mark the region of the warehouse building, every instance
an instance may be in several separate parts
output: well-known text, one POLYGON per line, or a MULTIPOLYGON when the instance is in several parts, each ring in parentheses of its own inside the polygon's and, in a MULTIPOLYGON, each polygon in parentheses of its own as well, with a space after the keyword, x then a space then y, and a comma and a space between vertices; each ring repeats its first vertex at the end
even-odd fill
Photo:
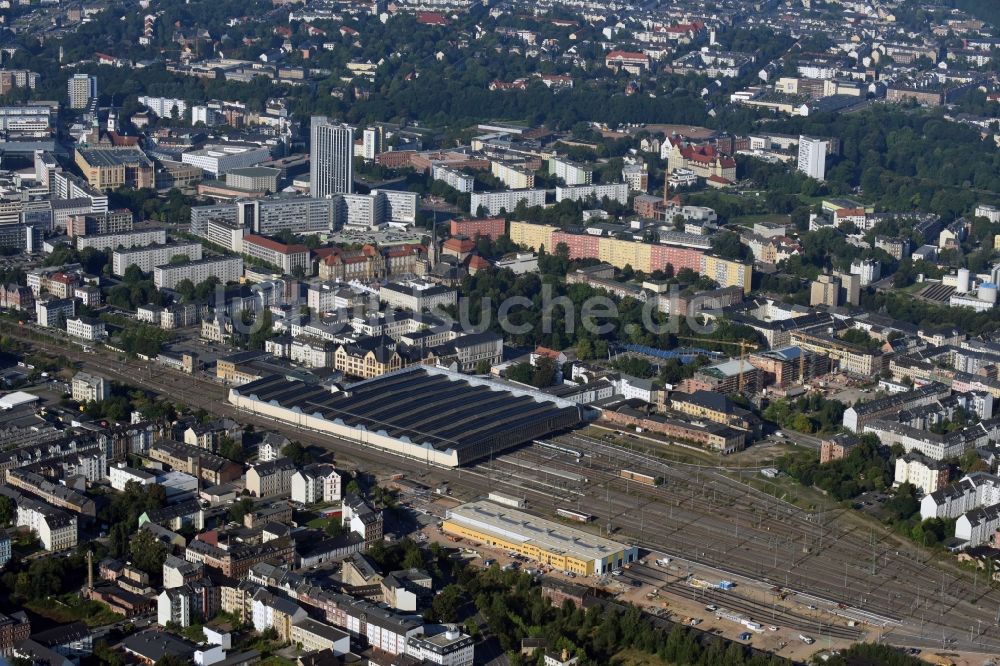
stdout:
POLYGON ((638 548, 597 536, 593 534, 487 501, 475 501, 449 510, 443 523, 443 532, 521 554, 543 564, 579 575, 603 574, 637 560, 638 548))
POLYGON ((399 371, 350 385, 345 390, 332 392, 321 386, 310 386, 278 376, 271 376, 230 389, 229 402, 239 409, 439 465, 457 467, 561 430, 578 426, 592 415, 579 405, 534 391, 509 388, 492 381, 430 366, 413 366, 399 371))

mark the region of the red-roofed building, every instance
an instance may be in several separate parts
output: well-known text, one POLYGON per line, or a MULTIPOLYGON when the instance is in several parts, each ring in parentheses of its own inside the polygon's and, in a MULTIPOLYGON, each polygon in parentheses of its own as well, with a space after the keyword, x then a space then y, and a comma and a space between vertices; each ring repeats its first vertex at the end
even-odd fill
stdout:
POLYGON ((436 12, 422 12, 417 15, 417 22, 426 25, 445 26, 449 24, 446 18, 443 14, 436 12))
POLYGON ((127 64, 122 60, 114 56, 104 53, 97 52, 99 53, 95 53, 95 59, 98 64, 119 67, 123 67, 127 64))
POLYGON ((476 242, 466 237, 453 237, 444 242, 442 250, 442 254, 456 257, 459 261, 463 261, 476 249, 476 242))
POLYGON ((607 67, 617 72, 623 70, 632 74, 637 75, 650 68, 650 59, 648 55, 638 52, 630 52, 619 50, 614 50, 607 54, 605 61, 607 67))
POLYGON ((391 275, 396 275, 416 272, 417 265, 417 261, 426 255, 427 250, 423 245, 417 244, 403 244, 390 247, 383 251, 383 255, 386 272, 391 275))
POLYGON ((310 251, 308 247, 299 244, 287 245, 262 236, 250 234, 243 238, 243 253, 249 256, 279 267, 286 274, 295 274, 297 269, 301 269, 303 275, 311 273, 310 251))
POLYGON ((386 275, 385 259, 374 245, 366 245, 360 249, 354 250, 346 250, 339 248, 327 248, 322 251, 319 263, 319 277, 324 280, 338 280, 342 281, 359 280, 363 281, 381 278, 386 275))
POLYGON ((478 255, 474 255, 469 258, 468 266, 469 274, 474 275, 483 270, 488 270, 492 265, 489 261, 478 255))
POLYGON ((680 43, 689 43, 705 30, 705 25, 699 21, 695 21, 690 23, 684 23, 678 24, 664 28, 663 31, 669 38, 680 43))
POLYGON ((453 219, 451 222, 451 236, 465 236, 472 239, 479 237, 484 237, 495 241, 500 236, 506 234, 506 220, 502 217, 494 217, 490 218, 485 218, 458 220, 453 219))
POLYGON ((668 155, 668 171, 672 172, 681 169, 687 169, 693 172, 699 177, 707 179, 714 176, 733 182, 736 178, 736 163, 732 157, 722 154, 711 144, 693 145, 686 143, 679 143, 674 145, 668 155))
POLYGON ((834 222, 836 226, 849 222, 854 223, 860 230, 867 230, 867 214, 864 208, 842 208, 833 212, 834 222))
POLYGON ((535 350, 529 356, 531 366, 537 366, 539 359, 544 358, 551 359, 556 365, 559 368, 570 359, 562 352, 541 346, 537 346, 535 350))

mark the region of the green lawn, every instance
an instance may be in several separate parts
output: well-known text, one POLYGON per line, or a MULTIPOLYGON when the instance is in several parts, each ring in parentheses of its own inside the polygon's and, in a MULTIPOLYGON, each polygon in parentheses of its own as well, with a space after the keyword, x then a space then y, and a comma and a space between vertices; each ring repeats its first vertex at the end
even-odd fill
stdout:
POLYGON ((328 525, 334 522, 339 522, 339 519, 327 518, 322 517, 318 517, 311 520, 306 523, 307 526, 312 528, 324 530, 326 529, 328 525))
POLYGON ((737 474, 727 473, 728 476, 760 491, 808 511, 837 509, 837 503, 817 489, 803 486, 790 477, 784 475, 774 479, 770 479, 758 474, 751 476, 745 474, 741 479, 737 474))
POLYGON ((278 655, 273 655, 264 659, 260 662, 261 666, 296 666, 297 662, 294 660, 278 655))
POLYGON ((671 666, 671 662, 664 661, 655 655, 649 654, 636 649, 629 648, 621 651, 612 657, 611 662, 612 666, 671 666))
POLYGON ((791 224, 791 216, 779 214, 762 214, 758 215, 749 215, 733 217, 730 221, 733 223, 743 225, 751 225, 755 223, 760 223, 764 222, 789 225, 787 224, 791 224))
POLYGON ((57 622, 65 624, 75 621, 81 620, 91 627, 113 624, 125 618, 121 614, 114 613, 107 605, 97 601, 86 600, 76 595, 69 594, 62 597, 29 602, 24 605, 33 612, 57 622))

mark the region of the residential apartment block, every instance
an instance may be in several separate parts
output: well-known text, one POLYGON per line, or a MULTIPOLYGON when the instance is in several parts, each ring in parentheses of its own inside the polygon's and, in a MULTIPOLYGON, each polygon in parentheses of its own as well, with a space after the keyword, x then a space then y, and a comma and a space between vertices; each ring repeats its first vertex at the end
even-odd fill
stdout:
POLYGON ((154 283, 158 289, 175 289, 182 280, 189 280, 196 285, 212 277, 216 277, 221 285, 238 281, 243 274, 243 257, 213 257, 176 265, 163 265, 154 267, 153 272, 154 283))

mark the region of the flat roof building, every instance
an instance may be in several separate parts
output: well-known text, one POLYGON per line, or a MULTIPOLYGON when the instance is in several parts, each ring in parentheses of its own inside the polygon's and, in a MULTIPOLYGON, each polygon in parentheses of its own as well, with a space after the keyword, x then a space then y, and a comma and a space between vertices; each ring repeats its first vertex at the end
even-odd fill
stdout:
POLYGON ((576 427, 585 421, 587 412, 579 405, 531 390, 516 389, 488 380, 430 366, 412 366, 402 370, 350 385, 346 390, 333 393, 323 386, 310 386, 278 376, 269 376, 230 390, 229 402, 241 409, 414 458, 451 467, 462 465, 562 429, 576 427))
POLYGON ((75 161, 90 185, 101 190, 114 189, 125 186, 139 189, 155 187, 155 172, 153 163, 138 147, 120 148, 89 148, 85 147, 76 149, 75 161))
POLYGON ((468 503, 448 511, 442 529, 447 533, 519 553, 549 566, 580 575, 602 574, 637 560, 639 551, 636 547, 609 540, 590 533, 487 501, 483 500, 468 503))

